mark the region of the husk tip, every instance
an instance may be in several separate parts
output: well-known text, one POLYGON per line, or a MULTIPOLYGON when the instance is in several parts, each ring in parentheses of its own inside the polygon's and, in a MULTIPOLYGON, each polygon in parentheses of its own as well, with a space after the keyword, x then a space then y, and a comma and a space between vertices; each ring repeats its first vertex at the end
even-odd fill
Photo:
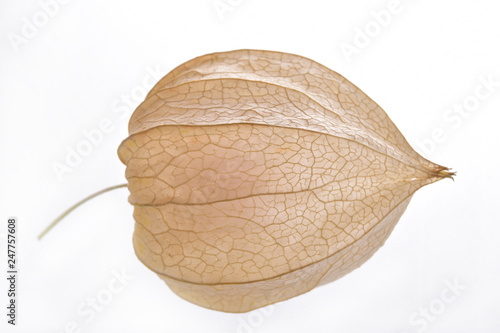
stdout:
POLYGON ((448 168, 444 169, 437 172, 437 176, 440 178, 451 178, 454 182, 454 175, 455 177, 457 173, 456 171, 452 171, 448 168))

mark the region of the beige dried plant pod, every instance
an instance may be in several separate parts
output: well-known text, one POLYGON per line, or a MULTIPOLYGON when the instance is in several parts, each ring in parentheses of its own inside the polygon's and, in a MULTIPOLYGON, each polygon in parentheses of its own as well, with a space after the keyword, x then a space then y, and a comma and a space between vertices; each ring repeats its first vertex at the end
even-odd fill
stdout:
MULTIPOLYGON (((357 87, 337 73, 307 58, 287 53, 255 50, 239 50, 205 55, 186 62, 161 79, 131 117, 128 136, 118 148, 119 157, 126 166, 126 176, 136 223, 132 242, 138 258, 161 278, 178 296, 203 307, 226 312, 245 312, 296 296, 341 277, 361 265, 382 246, 406 208, 414 192, 423 186, 454 175, 449 169, 426 160, 413 150, 383 110, 357 87)), ((127 185, 123 184, 105 189, 79 202, 62 214, 41 234, 40 238, 73 209, 97 195, 127 185)))
POLYGON ((357 87, 340 75, 309 59, 292 54, 255 50, 238 50, 201 56, 179 66, 158 82, 132 116, 129 125, 130 136, 119 147, 118 154, 124 164, 136 223, 133 241, 137 257, 161 278, 178 296, 204 307, 225 312, 244 312, 290 298, 337 279, 361 265, 384 243, 416 190, 423 186, 452 175, 447 168, 428 161, 413 150, 383 110, 357 87))

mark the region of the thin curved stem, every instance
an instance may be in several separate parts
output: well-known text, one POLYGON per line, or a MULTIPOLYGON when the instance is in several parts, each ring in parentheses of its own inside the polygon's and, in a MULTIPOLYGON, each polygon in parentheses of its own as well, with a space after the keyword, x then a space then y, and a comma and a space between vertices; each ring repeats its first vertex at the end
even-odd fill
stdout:
POLYGON ((111 191, 115 189, 126 187, 129 184, 119 184, 121 185, 117 185, 106 188, 95 193, 89 196, 78 202, 65 211, 50 224, 38 237, 39 241, 46 234, 65 217, 75 209, 84 203, 93 198, 107 192, 111 191))

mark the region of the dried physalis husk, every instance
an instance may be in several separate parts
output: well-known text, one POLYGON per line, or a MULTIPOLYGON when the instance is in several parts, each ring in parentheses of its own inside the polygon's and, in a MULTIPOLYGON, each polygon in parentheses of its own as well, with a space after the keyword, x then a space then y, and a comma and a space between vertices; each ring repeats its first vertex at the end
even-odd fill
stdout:
POLYGON ((413 150, 383 110, 357 87, 340 75, 309 59, 292 54, 255 50, 237 50, 198 57, 179 66, 158 82, 132 116, 129 126, 130 135, 118 149, 119 157, 126 166, 126 176, 136 222, 133 243, 138 258, 161 278, 178 296, 204 307, 225 312, 244 312, 293 297, 337 279, 361 265, 384 243, 416 190, 423 186, 452 175, 447 168, 428 161, 413 150))

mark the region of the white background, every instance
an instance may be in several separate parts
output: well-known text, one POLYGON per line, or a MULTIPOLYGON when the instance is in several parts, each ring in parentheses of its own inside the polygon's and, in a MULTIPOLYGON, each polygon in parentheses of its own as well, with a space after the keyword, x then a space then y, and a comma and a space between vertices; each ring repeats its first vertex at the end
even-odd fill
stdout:
POLYGON ((54 1, 3 1, 0 10, 0 90, 1 268, 5 272, 5 238, 7 217, 16 216, 19 221, 19 290, 18 327, 6 325, 6 278, 0 278, 1 332, 19 332, 70 332, 73 324, 76 332, 475 332, 500 332, 500 233, 498 157, 500 114, 500 1, 419 0, 403 1, 393 8, 388 1, 265 1, 261 0, 135 1, 67 1, 54 8, 54 1), (267 49, 304 55, 344 75, 380 104, 410 142, 427 157, 458 172, 455 181, 444 180, 419 190, 385 245, 365 265, 340 280, 293 299, 247 314, 219 313, 190 304, 174 295, 163 282, 136 259, 131 242, 134 222, 126 188, 110 192, 77 209, 39 243, 35 237, 56 216, 78 200, 105 187, 125 182, 124 169, 115 151, 127 134, 128 117, 139 103, 145 81, 148 90, 159 77, 152 78, 150 72, 159 71, 162 76, 181 63, 202 54, 241 48, 267 49), (114 127, 70 173, 64 173, 59 181, 52 164, 65 162, 68 147, 73 150, 86 139, 83 132, 95 129, 107 118, 114 127), (109 296, 108 285, 122 269, 133 279, 92 317, 77 313, 92 298, 109 296), (390 22, 377 23, 374 13, 391 10, 390 22), (450 108, 466 103, 468 110, 461 116, 450 108), (349 45, 358 49, 350 57, 343 50, 349 45), (497 83, 488 88, 481 82, 489 78, 497 83), (366 28, 369 32, 368 42, 360 36, 366 28), (127 107, 123 99, 135 94, 127 107), (459 284, 454 294, 448 284, 459 284))

